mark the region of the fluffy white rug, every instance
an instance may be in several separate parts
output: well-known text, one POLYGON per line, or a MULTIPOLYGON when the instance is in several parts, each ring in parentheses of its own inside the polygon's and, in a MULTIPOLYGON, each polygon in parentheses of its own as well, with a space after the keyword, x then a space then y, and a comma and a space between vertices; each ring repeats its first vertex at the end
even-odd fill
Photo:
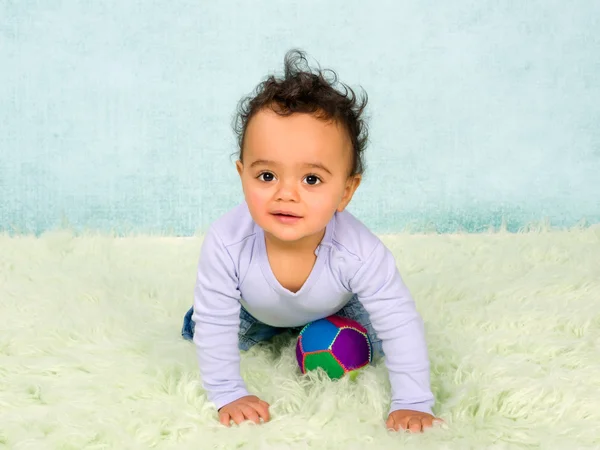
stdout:
POLYGON ((399 266, 425 320, 432 365, 432 386, 437 399, 436 412, 448 422, 448 429, 435 429, 421 435, 388 432, 383 425, 390 395, 384 364, 369 368, 354 382, 344 379, 333 383, 317 374, 302 377, 297 369, 290 335, 244 354, 243 372, 251 390, 271 403, 273 420, 264 426, 246 425, 227 429, 218 424, 215 410, 201 392, 193 345, 179 337, 183 314, 190 305, 201 238, 75 236, 67 232, 48 233, 40 238, 0 236, 0 446, 12 449, 40 449, 257 448, 295 449, 560 448, 600 448, 600 226, 566 231, 535 230, 517 234, 506 233, 435 235, 406 234, 383 237, 396 255, 399 266))

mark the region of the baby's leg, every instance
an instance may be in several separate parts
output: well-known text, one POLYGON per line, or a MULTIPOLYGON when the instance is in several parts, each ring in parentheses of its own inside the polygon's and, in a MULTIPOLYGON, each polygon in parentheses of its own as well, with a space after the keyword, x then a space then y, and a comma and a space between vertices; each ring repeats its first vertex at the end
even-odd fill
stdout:
POLYGON ((351 299, 341 310, 336 313, 336 314, 356 321, 366 328, 370 340, 372 345, 373 353, 373 361, 383 356, 382 342, 377 336, 372 326, 368 313, 362 304, 355 295, 351 299))
MULTIPOLYGON (((239 340, 238 346, 240 350, 246 351, 254 345, 260 342, 269 340, 287 329, 283 328, 278 328, 267 325, 259 321, 248 313, 242 306, 240 312, 240 326, 238 334, 239 340)), ((190 308, 184 317, 181 334, 184 339, 189 340, 193 339, 195 323, 192 319, 193 312, 193 308, 190 308)))
POLYGON ((239 345, 239 349, 246 351, 256 344, 262 342, 267 341, 286 330, 286 328, 280 328, 271 326, 263 323, 254 317, 243 307, 241 307, 240 314, 239 345))
POLYGON ((195 323, 192 319, 193 311, 193 307, 187 311, 184 317, 183 322, 181 333, 182 337, 187 340, 193 340, 194 331, 195 323))

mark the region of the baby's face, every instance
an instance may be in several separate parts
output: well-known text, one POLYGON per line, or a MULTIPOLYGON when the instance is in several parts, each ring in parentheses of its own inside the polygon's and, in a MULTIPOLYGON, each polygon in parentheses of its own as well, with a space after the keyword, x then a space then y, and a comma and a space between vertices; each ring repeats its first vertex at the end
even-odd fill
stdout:
POLYGON ((360 177, 348 177, 352 161, 352 146, 349 138, 340 126, 334 123, 326 123, 307 114, 296 114, 286 117, 279 116, 267 108, 259 112, 251 119, 246 130, 243 158, 243 162, 237 161, 237 168, 241 178, 246 201, 254 221, 268 233, 280 240, 288 242, 296 241, 322 232, 336 210, 341 212, 349 202, 360 181, 360 177))

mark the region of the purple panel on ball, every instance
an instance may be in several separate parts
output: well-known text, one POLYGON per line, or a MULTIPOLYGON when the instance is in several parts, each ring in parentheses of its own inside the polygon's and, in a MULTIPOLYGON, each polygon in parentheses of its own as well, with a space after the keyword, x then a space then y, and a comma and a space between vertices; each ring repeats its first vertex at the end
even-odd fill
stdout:
POLYGON ((334 343, 332 349, 333 355, 344 365, 347 370, 353 370, 364 366, 369 362, 370 348, 370 343, 367 337, 356 330, 350 328, 341 330, 334 343))
POLYGON ((296 356, 298 364, 302 373, 305 373, 305 370, 303 362, 304 362, 304 355, 302 351, 301 341, 301 337, 299 337, 297 341, 296 348, 296 356))

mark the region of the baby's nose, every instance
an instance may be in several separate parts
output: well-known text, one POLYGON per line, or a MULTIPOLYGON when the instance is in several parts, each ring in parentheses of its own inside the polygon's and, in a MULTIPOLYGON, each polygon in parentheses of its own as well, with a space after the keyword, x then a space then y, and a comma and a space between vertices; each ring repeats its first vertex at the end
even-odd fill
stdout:
POLYGON ((290 181, 286 182, 280 182, 279 188, 277 193, 278 199, 286 201, 297 200, 298 198, 298 193, 296 184, 290 181))

